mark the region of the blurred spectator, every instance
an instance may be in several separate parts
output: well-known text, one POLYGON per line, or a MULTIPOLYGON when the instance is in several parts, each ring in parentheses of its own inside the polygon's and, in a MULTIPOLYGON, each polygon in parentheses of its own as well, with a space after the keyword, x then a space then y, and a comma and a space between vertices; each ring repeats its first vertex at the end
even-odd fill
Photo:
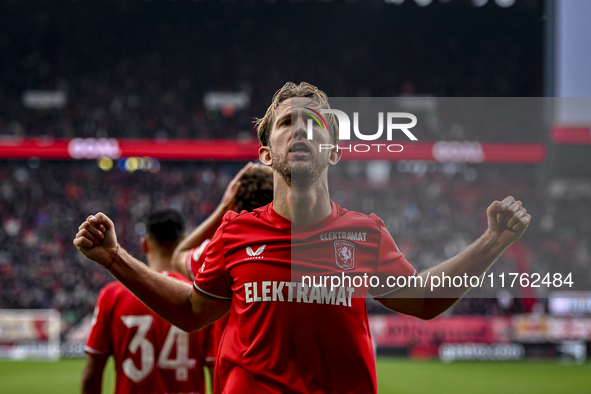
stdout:
MULTIPOLYGON (((91 162, 42 162, 36 169, 18 161, 0 164, 0 308, 59 308, 68 322, 75 322, 91 311, 99 288, 112 279, 108 273, 82 258, 71 243, 76 227, 89 214, 103 210, 117 223, 121 243, 135 256, 142 255, 136 245, 145 232, 142 220, 147 213, 156 209, 173 208, 182 211, 190 227, 204 220, 211 212, 233 174, 241 167, 242 163, 163 163, 159 173, 111 171, 104 172, 91 162)), ((589 270, 591 229, 588 219, 591 209, 587 199, 565 202, 545 199, 535 193, 534 168, 481 165, 477 167, 456 166, 457 172, 433 171, 424 174, 392 171, 389 183, 376 185, 361 171, 366 164, 349 162, 334 167, 329 178, 333 200, 346 208, 367 213, 374 212, 382 217, 401 250, 418 270, 433 266, 462 250, 486 229, 485 209, 493 200, 515 195, 526 203, 534 219, 519 244, 507 250, 491 270, 496 275, 502 272, 536 273, 559 272, 565 275, 571 272, 575 283, 573 290, 591 283, 589 270)), ((472 289, 468 298, 455 305, 454 313, 502 314, 527 311, 532 306, 521 301, 522 297, 547 297, 550 290, 543 286, 531 294, 514 291, 513 300, 497 302, 497 298, 507 299, 499 288, 472 289)))
MULTIPOLYGON (((541 95, 543 34, 541 1, 516 4, 508 9, 492 6, 483 13, 466 2, 436 4, 421 8, 410 2, 398 6, 384 2, 332 2, 328 5, 312 1, 300 3, 281 2, 276 4, 246 2, 220 3, 119 1, 112 3, 40 1, 21 2, 13 0, 0 4, 0 134, 15 136, 150 138, 255 138, 252 118, 264 114, 272 94, 288 80, 312 82, 334 97, 421 95, 465 97, 510 96, 536 97, 541 95), (67 93, 67 105, 64 109, 38 110, 24 108, 21 100, 23 92, 30 89, 60 90, 67 93), (241 91, 250 95, 250 103, 244 110, 206 111, 202 98, 209 91, 241 91), (278 14, 292 20, 307 20, 306 29, 279 22, 278 14), (340 22, 326 30, 327 5, 340 22), (470 19, 470 23, 454 23, 449 21, 470 19), (483 26, 499 26, 491 31, 483 26)), ((427 139, 448 139, 452 138, 512 140, 536 138, 500 128, 493 133, 477 128, 463 131, 455 125, 445 125, 427 139)))

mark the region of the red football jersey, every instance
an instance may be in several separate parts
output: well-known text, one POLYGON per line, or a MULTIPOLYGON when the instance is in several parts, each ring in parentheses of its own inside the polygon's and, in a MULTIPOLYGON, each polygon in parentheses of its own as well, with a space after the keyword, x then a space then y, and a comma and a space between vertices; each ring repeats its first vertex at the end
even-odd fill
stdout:
MULTIPOLYGON (((86 344, 85 351, 90 354, 114 355, 116 371, 116 394, 151 393, 205 393, 205 384, 203 366, 214 361, 214 346, 209 337, 209 326, 196 333, 189 334, 163 320, 140 301, 119 282, 114 282, 105 286, 100 292, 96 307, 90 334, 86 344)), ((179 274, 162 272, 164 274, 184 281, 188 280, 179 274)))
POLYGON ((194 289, 205 296, 232 302, 228 323, 224 332, 215 366, 214 393, 368 393, 377 392, 374 354, 368 325, 365 302, 368 291, 376 297, 396 289, 386 287, 322 286, 304 285, 302 275, 324 276, 329 275, 374 275, 385 283, 388 276, 411 276, 417 273, 399 251, 382 221, 375 215, 366 215, 346 210, 333 203, 331 216, 309 226, 298 226, 276 213, 271 204, 248 213, 229 212, 207 248, 205 261, 194 280, 194 289))

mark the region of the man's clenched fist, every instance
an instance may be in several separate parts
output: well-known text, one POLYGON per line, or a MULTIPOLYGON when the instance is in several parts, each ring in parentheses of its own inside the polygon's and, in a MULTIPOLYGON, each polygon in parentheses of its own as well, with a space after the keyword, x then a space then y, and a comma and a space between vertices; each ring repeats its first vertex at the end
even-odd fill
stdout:
POLYGON ((82 253, 88 258, 96 262, 104 267, 110 267, 114 259, 117 252, 117 240, 113 222, 103 213, 100 212, 93 216, 89 216, 86 221, 81 224, 74 240, 73 243, 78 249, 82 253))
POLYGON ((489 231, 493 236, 503 247, 507 247, 520 238, 527 228, 531 220, 531 216, 522 205, 521 201, 514 199, 511 195, 503 200, 494 202, 487 208, 488 225, 489 231))

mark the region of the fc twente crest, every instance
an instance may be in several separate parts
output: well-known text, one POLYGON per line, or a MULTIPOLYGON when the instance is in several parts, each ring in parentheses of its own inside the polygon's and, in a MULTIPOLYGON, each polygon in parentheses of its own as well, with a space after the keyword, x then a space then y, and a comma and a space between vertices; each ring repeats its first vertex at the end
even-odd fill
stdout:
POLYGON ((335 259, 336 265, 344 270, 352 270, 355 266, 355 244, 351 242, 342 240, 334 240, 335 254, 335 259))

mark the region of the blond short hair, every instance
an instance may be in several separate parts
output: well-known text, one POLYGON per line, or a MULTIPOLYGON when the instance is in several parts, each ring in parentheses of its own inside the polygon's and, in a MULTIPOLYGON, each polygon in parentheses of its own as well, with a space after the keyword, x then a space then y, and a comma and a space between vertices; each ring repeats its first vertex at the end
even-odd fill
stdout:
MULTIPOLYGON (((272 102, 263 118, 257 118, 255 122, 257 129, 258 138, 262 146, 269 146, 270 135, 274 118, 275 118, 275 112, 279 105, 286 100, 295 97, 305 97, 310 98, 315 101, 319 108, 330 109, 327 95, 315 86, 303 81, 298 85, 292 82, 288 82, 274 94, 272 102)), ((326 119, 333 142, 336 142, 338 135, 338 126, 334 114, 326 114, 326 119)))

